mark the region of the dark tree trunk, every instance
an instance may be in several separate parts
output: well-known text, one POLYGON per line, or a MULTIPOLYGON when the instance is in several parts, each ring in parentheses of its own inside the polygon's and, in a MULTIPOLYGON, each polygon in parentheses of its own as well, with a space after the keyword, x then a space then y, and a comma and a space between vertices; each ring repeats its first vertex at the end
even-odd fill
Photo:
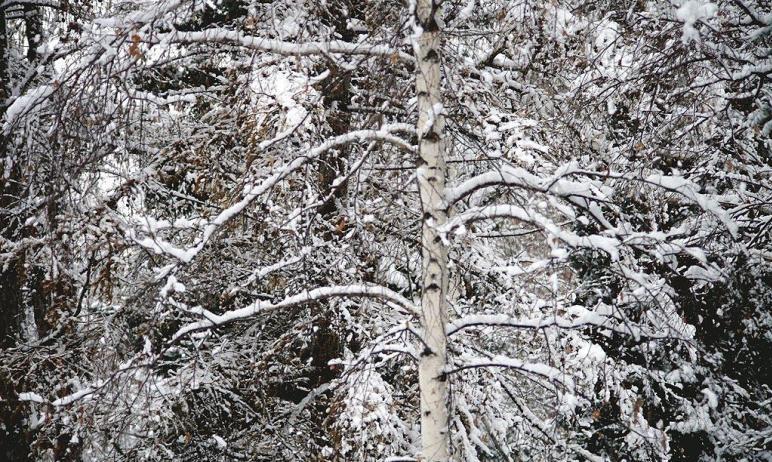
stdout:
POLYGON ((27 53, 27 58, 30 63, 32 63, 37 60, 38 55, 37 48, 42 41, 43 30, 41 13, 38 7, 30 5, 24 5, 25 23, 25 34, 28 46, 27 53))
MULTIPOLYGON (((20 217, 15 213, 22 191, 20 164, 13 157, 9 147, 9 141, 4 133, 0 132, 0 213, 0 254, 12 254, 0 261, 0 355, 4 356, 7 350, 15 346, 21 334, 21 325, 23 310, 24 259, 22 254, 11 252, 6 243, 13 242, 18 239, 23 224, 20 217)), ((5 361, 0 361, 0 459, 11 461, 23 461, 30 460, 28 434, 24 422, 29 410, 26 403, 18 403, 19 379, 13 376, 11 368, 5 361)), ((7 25, 4 11, 0 9, 0 114, 4 115, 7 108, 6 101, 10 94, 10 79, 8 61, 8 49, 7 25)))

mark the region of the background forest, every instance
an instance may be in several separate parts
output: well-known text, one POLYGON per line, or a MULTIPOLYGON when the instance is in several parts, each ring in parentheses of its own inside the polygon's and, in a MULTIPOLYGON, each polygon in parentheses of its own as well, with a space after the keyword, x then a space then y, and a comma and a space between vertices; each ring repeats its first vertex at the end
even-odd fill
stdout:
POLYGON ((768 0, 57 0, 0 0, 0 460, 15 461, 652 461, 772 461, 772 6, 768 0))

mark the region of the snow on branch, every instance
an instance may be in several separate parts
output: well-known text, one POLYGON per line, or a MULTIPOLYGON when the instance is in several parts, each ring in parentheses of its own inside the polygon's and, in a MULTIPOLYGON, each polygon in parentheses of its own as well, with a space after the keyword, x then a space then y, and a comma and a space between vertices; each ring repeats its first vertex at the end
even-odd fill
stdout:
POLYGON ((597 221, 609 229, 613 227, 604 217, 599 204, 608 200, 606 192, 600 186, 587 181, 582 182, 572 181, 564 177, 572 174, 574 170, 573 164, 568 164, 557 171, 553 176, 544 178, 533 174, 524 169, 507 166, 475 176, 466 180, 455 187, 446 189, 446 202, 450 206, 479 190, 494 186, 508 186, 552 195, 563 199, 587 211, 597 221))
POLYGON ((725 227, 732 237, 737 238, 738 234, 738 225, 713 197, 699 192, 700 186, 680 175, 672 175, 652 174, 644 178, 633 174, 627 174, 616 172, 596 172, 584 170, 572 170, 570 174, 595 178, 601 178, 644 183, 662 190, 676 193, 718 219, 725 227))
POLYGON ((481 207, 473 207, 454 217, 443 227, 442 232, 447 234, 470 222, 498 218, 511 218, 535 225, 544 231, 573 248, 587 248, 601 250, 605 252, 615 261, 619 259, 619 253, 618 248, 620 244, 617 239, 598 235, 580 236, 570 231, 562 229, 551 220, 540 214, 516 205, 506 204, 481 207))
POLYGON ((299 255, 296 255, 273 264, 255 269, 248 278, 237 287, 233 287, 229 289, 229 294, 232 296, 236 294, 245 287, 247 287, 257 281, 272 273, 280 270, 284 268, 301 262, 308 253, 308 248, 304 248, 299 255))
POLYGON ((61 2, 57 0, 6 0, 0 4, 0 11, 2 11, 16 6, 37 7, 48 7, 58 9, 63 9, 61 2))
POLYGON ((35 88, 27 93, 18 97, 9 105, 5 111, 5 121, 3 125, 3 132, 6 136, 10 133, 17 119, 33 110, 38 105, 43 103, 46 99, 52 95, 55 90, 54 85, 44 85, 35 88))
POLYGON ((202 314, 206 319, 183 326, 173 336, 171 340, 173 342, 185 335, 194 332, 211 328, 278 309, 296 306, 314 301, 332 298, 359 298, 363 297, 381 299, 392 305, 405 310, 414 315, 418 315, 419 311, 414 304, 394 291, 382 286, 371 284, 353 284, 347 285, 323 287, 310 290, 288 297, 277 303, 265 301, 257 301, 245 307, 239 309, 228 311, 220 315, 215 314, 201 308, 190 310, 202 314))
POLYGON ((50 403, 55 407, 61 407, 66 406, 83 398, 93 393, 95 389, 89 388, 84 388, 66 396, 55 400, 50 403))
POLYGON ((269 176, 257 185, 247 185, 240 200, 222 211, 204 226, 201 237, 194 246, 186 248, 180 248, 154 234, 144 237, 139 237, 133 228, 126 228, 127 237, 143 247, 156 253, 169 255, 184 263, 189 263, 206 245, 216 230, 233 218, 238 215, 258 197, 271 189, 288 176, 313 159, 318 157, 325 152, 340 146, 360 141, 380 141, 389 143, 409 152, 414 152, 414 147, 406 141, 392 133, 397 132, 410 132, 415 129, 409 124, 391 124, 376 130, 360 130, 351 132, 331 138, 315 148, 301 155, 296 156, 294 160, 278 168, 273 175, 269 176))
MULTIPOLYGON (((602 188, 589 182, 569 181, 566 176, 575 175, 607 179, 641 182, 665 191, 676 193, 718 219, 733 237, 737 237, 738 227, 736 223, 714 198, 699 192, 699 186, 684 177, 653 174, 646 177, 610 172, 603 173, 574 169, 570 165, 563 168, 551 177, 545 178, 539 177, 521 168, 504 167, 500 170, 487 172, 471 178, 452 188, 448 188, 446 194, 447 205, 452 205, 480 189, 501 185, 516 187, 561 197, 576 205, 585 209, 611 233, 616 229, 605 219, 597 203, 607 201, 606 193, 602 188)), ((538 225, 547 231, 560 230, 552 222, 535 213, 513 205, 502 205, 482 208, 472 208, 457 217, 448 224, 448 230, 469 221, 491 218, 511 217, 538 225)), ((564 231, 560 231, 554 236, 575 247, 571 242, 584 239, 564 231)), ((603 244, 603 250, 611 250, 607 247, 613 240, 607 237, 589 236, 597 244, 603 244)))
POLYGON ((478 190, 489 187, 502 185, 521 188, 533 191, 553 194, 560 197, 569 198, 582 198, 581 202, 586 207, 587 201, 605 201, 606 197, 588 182, 576 182, 562 178, 573 171, 570 170, 559 172, 553 177, 544 178, 533 174, 524 169, 505 166, 499 170, 491 171, 473 177, 452 188, 446 189, 446 202, 451 205, 478 190))
POLYGON ((645 181, 650 184, 668 190, 676 192, 695 204, 705 211, 712 214, 719 219, 733 237, 737 237, 738 227, 716 200, 698 192, 700 187, 689 180, 679 176, 669 176, 657 174, 648 176, 645 181))
POLYGON ((313 42, 295 43, 242 34, 241 32, 217 28, 194 32, 184 32, 176 31, 153 38, 149 42, 158 44, 175 43, 179 44, 208 43, 229 44, 255 50, 285 55, 300 56, 338 54, 378 56, 391 58, 395 57, 405 62, 414 62, 413 56, 386 45, 380 45, 353 43, 340 40, 335 40, 327 42, 313 42))
POLYGON ((18 394, 18 401, 23 402, 32 402, 40 404, 48 404, 54 407, 64 407, 73 403, 94 393, 95 389, 88 387, 52 401, 48 401, 38 394, 34 392, 23 392, 18 394))
POLYGON ((561 317, 554 315, 548 315, 531 318, 520 318, 501 314, 483 315, 468 315, 449 323, 446 329, 448 337, 462 330, 475 327, 496 326, 518 329, 543 329, 553 327, 561 329, 577 329, 585 327, 597 327, 610 331, 631 336, 637 341, 642 338, 651 339, 670 339, 677 338, 672 335, 649 332, 637 325, 633 325, 627 321, 614 316, 595 312, 577 304, 564 310, 576 316, 571 318, 561 317))
POLYGON ((576 387, 572 378, 568 377, 565 372, 545 364, 524 362, 518 359, 498 355, 490 358, 478 358, 464 357, 459 365, 447 368, 446 373, 456 373, 465 369, 489 367, 501 367, 509 369, 513 369, 529 376, 547 380, 550 384, 559 386, 565 389, 572 390, 576 387))
POLYGON ((544 316, 533 318, 519 318, 500 314, 488 315, 468 315, 449 323, 447 327, 447 335, 452 335, 462 330, 477 326, 502 326, 523 329, 541 329, 551 327, 556 327, 566 329, 573 329, 586 326, 597 326, 610 327, 605 325, 614 318, 601 315, 586 310, 585 316, 573 319, 569 319, 552 315, 544 316))
POLYGON ((553 429, 551 428, 531 410, 529 405, 521 398, 510 389, 508 385, 500 381, 501 384, 522 414, 529 423, 552 444, 561 445, 583 457, 590 462, 605 462, 608 460, 590 452, 578 445, 574 444, 566 444, 565 441, 555 438, 553 429))

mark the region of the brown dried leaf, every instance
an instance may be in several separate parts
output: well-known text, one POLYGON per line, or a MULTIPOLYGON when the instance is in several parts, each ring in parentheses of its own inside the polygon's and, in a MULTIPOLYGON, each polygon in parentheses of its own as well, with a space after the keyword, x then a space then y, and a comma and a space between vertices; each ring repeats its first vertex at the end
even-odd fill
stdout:
POLYGON ((139 59, 143 57, 143 55, 139 47, 139 45, 141 38, 137 33, 131 35, 131 43, 129 46, 128 52, 130 56, 139 59))

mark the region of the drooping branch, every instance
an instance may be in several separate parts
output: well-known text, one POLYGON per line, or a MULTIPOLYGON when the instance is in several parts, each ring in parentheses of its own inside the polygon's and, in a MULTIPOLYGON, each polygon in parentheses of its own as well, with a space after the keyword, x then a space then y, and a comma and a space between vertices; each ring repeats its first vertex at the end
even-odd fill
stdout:
POLYGON ((454 217, 443 227, 443 232, 450 233, 462 226, 471 222, 489 219, 504 218, 509 218, 532 224, 571 247, 576 248, 585 248, 598 249, 604 251, 614 260, 618 260, 620 243, 616 238, 598 235, 579 236, 573 232, 561 228, 548 218, 538 213, 513 204, 502 204, 483 207, 473 207, 454 217))
POLYGON ((249 185, 244 188, 244 194, 239 201, 222 211, 205 225, 197 243, 191 247, 181 248, 156 236, 139 237, 132 228, 127 228, 126 232, 129 238, 141 246, 160 254, 165 254, 173 257, 185 264, 191 262, 195 257, 206 245, 216 230, 238 215, 258 197, 268 191, 298 169, 313 159, 318 158, 322 153, 336 147, 360 141, 380 141, 389 143, 407 151, 411 152, 415 149, 407 142, 392 133, 409 131, 413 128, 405 124, 393 124, 374 130, 361 130, 352 132, 332 138, 302 155, 298 155, 294 160, 278 168, 275 173, 256 185, 249 185))
POLYGON ((452 188, 447 188, 446 199, 449 207, 479 190, 491 187, 502 186, 522 189, 531 192, 548 194, 563 199, 573 205, 585 210, 599 223, 606 229, 613 227, 605 217, 600 205, 608 201, 606 191, 601 186, 586 182, 578 182, 569 180, 567 176, 571 174, 573 168, 569 165, 560 169, 551 177, 539 177, 523 169, 506 166, 498 170, 490 171, 470 178, 452 188))
POLYGON ((446 189, 446 200, 449 206, 454 204, 475 192, 488 187, 501 186, 520 188, 530 191, 552 194, 559 197, 565 198, 586 207, 590 201, 599 202, 604 202, 608 199, 600 187, 587 182, 581 182, 571 181, 565 177, 571 173, 571 169, 557 172, 553 177, 540 177, 529 172, 524 169, 505 166, 499 170, 491 171, 470 178, 454 187, 446 189))
POLYGON ((526 375, 546 380, 551 386, 558 386, 563 389, 573 391, 576 387, 573 379, 567 376, 566 372, 545 364, 525 362, 515 358, 500 356, 496 356, 489 358, 462 358, 459 364, 453 367, 448 367, 445 373, 450 374, 457 373, 466 369, 476 368, 499 367, 516 370, 526 375))
POLYGON ((361 297, 379 299, 391 304, 403 310, 412 315, 418 315, 418 310, 414 304, 394 291, 382 286, 371 284, 354 284, 337 286, 323 287, 310 290, 288 297, 277 303, 258 301, 242 308, 226 312, 220 315, 215 314, 201 308, 191 310, 202 315, 206 319, 189 324, 179 329, 172 337, 171 342, 174 342, 183 336, 195 332, 209 329, 283 308, 287 308, 325 299, 336 298, 356 298, 361 297))

